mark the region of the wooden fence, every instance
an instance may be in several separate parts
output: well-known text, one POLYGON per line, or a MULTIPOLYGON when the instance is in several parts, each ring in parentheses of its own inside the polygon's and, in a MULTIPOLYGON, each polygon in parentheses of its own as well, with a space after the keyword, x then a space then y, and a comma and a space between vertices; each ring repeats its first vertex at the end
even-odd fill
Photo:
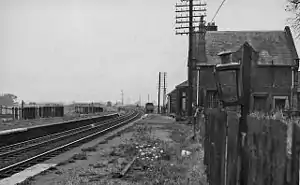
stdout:
POLYGON ((19 119, 21 114, 20 115, 21 111, 18 107, 11 107, 1 106, 0 104, 0 118, 9 119, 19 119))
POLYGON ((9 120, 14 119, 18 120, 23 119, 34 119, 39 118, 58 117, 63 117, 64 115, 64 107, 62 106, 27 106, 22 108, 20 107, 14 107, 0 106, 0 119, 7 119, 9 120))
POLYGON ((86 105, 76 105, 75 108, 75 112, 78 113, 82 114, 86 114, 93 113, 91 114, 103 112, 104 110, 104 108, 100 106, 86 105))
MULTIPOLYGON (((293 131, 292 156, 289 156, 287 150, 287 124, 278 120, 268 119, 259 119, 248 116, 247 121, 248 127, 248 131, 244 147, 246 159, 248 166, 248 172, 246 176, 247 180, 247 185, 299 185, 299 163, 300 141, 300 128, 297 123, 293 123, 293 131)), ((239 119, 237 113, 222 111, 219 108, 205 112, 205 116, 204 151, 205 149, 204 163, 207 167, 206 171, 209 184, 214 185, 237 185, 239 180, 239 172, 238 139, 239 119)))

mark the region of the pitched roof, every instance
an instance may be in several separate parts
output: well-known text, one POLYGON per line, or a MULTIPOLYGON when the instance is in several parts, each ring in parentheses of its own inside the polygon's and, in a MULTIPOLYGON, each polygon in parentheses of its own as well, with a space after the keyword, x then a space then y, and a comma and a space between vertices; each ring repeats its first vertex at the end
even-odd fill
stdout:
POLYGON ((176 88, 174 89, 167 94, 168 95, 174 94, 176 92, 176 88))
POLYGON ((183 82, 176 86, 176 88, 181 87, 188 87, 188 81, 187 80, 183 82))
MULTIPOLYGON (((298 57, 295 47, 294 43, 289 27, 287 27, 281 31, 208 31, 205 36, 206 42, 207 63, 214 64, 222 63, 221 62, 220 58, 217 54, 221 52, 232 51, 236 51, 247 41, 253 48, 257 52, 259 52, 259 57, 258 62, 262 64, 268 64, 273 60, 274 65, 296 65, 295 61, 298 57)), ((199 35, 195 37, 197 37, 197 43, 199 43, 199 35)))

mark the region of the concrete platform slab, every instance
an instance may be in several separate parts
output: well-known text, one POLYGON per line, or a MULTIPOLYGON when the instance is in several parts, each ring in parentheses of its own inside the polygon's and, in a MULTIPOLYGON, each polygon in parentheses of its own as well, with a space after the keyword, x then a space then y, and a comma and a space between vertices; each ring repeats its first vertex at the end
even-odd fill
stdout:
POLYGON ((9 130, 0 131, 0 135, 4 135, 18 132, 24 132, 28 130, 27 128, 18 128, 9 130))
POLYGON ((35 165, 26 169, 23 171, 13 175, 10 177, 0 180, 0 185, 14 185, 18 183, 20 183, 24 181, 28 178, 40 173, 52 167, 56 166, 56 164, 38 164, 36 165, 35 165))

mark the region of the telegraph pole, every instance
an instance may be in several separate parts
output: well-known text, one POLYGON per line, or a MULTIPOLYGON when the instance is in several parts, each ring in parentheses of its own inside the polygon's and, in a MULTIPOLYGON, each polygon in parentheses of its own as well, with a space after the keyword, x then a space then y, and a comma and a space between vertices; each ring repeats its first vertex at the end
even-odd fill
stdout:
POLYGON ((158 114, 160 114, 160 98, 161 84, 161 72, 159 72, 159 76, 158 89, 158 114))
POLYGON ((139 95, 139 104, 141 107, 142 102, 141 104, 141 95, 139 95))
POLYGON ((200 32, 197 30, 197 22, 199 25, 200 21, 199 18, 203 18, 206 14, 206 3, 202 3, 201 0, 182 0, 180 1, 184 3, 176 4, 176 13, 179 13, 180 15, 176 17, 176 22, 177 24, 181 24, 180 26, 175 28, 177 30, 181 30, 188 29, 188 31, 184 31, 178 32, 176 30, 176 35, 189 35, 188 61, 188 80, 187 105, 188 117, 192 117, 192 113, 193 91, 193 68, 194 68, 192 63, 193 57, 193 38, 194 33, 200 32), (188 24, 188 26, 182 26, 182 24, 188 24), (201 14, 194 14, 194 12, 199 13, 201 14), (189 15, 181 15, 185 13, 189 15))
POLYGON ((122 89, 121 91, 121 95, 122 105, 124 105, 124 93, 122 89))
POLYGON ((166 77, 167 73, 165 72, 163 72, 163 113, 166 113, 166 77))

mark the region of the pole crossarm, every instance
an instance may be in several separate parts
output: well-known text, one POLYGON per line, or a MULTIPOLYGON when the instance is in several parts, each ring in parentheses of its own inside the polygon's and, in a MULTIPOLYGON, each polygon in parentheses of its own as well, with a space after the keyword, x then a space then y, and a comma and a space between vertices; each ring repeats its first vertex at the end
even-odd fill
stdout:
MULTIPOLYGON (((188 26, 181 26, 179 27, 175 27, 176 30, 181 29, 188 29, 190 27, 188 26)), ((198 26, 193 26, 193 28, 198 28, 198 26)), ((194 31, 191 33, 196 33, 194 31)))
POLYGON ((178 24, 175 28, 176 32, 176 35, 187 35, 195 33, 198 33, 198 28, 200 23, 200 18, 202 17, 206 17, 206 10, 207 12, 206 5, 208 4, 202 2, 201 0, 181 0, 181 4, 176 3, 175 8, 176 6, 176 10, 175 12, 177 13, 176 18, 175 24, 178 24), (189 29, 189 31, 186 31, 178 32, 178 30, 183 30, 185 29, 189 29))
MULTIPOLYGON (((200 3, 196 4, 198 3, 193 3, 193 6, 196 7, 202 7, 208 5, 205 3, 200 3)), ((183 4, 178 4, 176 3, 175 7, 188 7, 189 5, 189 3, 183 4)))
MULTIPOLYGON (((174 34, 179 35, 189 35, 189 32, 188 31, 184 32, 185 31, 181 32, 177 32, 174 34)), ((202 32, 197 31, 193 31, 193 34, 200 33, 202 32)))
POLYGON ((176 9, 175 11, 176 13, 180 13, 180 15, 176 15, 176 24, 180 24, 181 25, 175 27, 176 33, 176 35, 189 35, 188 59, 188 79, 187 100, 187 116, 190 118, 194 117, 193 116, 193 110, 192 106, 194 101, 193 98, 193 81, 194 77, 193 72, 193 59, 192 55, 193 51, 193 34, 194 34, 198 32, 202 30, 201 29, 200 25, 201 25, 205 24, 203 19, 206 15, 206 3, 201 3, 201 0, 195 1, 197 0, 181 0, 181 2, 189 2, 185 4, 177 4, 175 5, 176 9), (180 32, 176 30, 185 30, 183 29, 188 29, 188 31, 182 31, 180 32), (187 18, 189 20, 182 20, 180 19, 185 19, 187 18), (196 19, 200 17, 200 21, 196 19), (187 24, 189 25, 184 25, 187 24))
MULTIPOLYGON (((208 10, 204 8, 202 9, 193 9, 193 12, 205 12, 208 10)), ((180 13, 187 12, 185 13, 189 12, 189 9, 185 10, 178 10, 174 11, 177 13, 180 13)))
MULTIPOLYGON (((181 15, 180 16, 176 16, 176 19, 185 19, 190 17, 191 16, 187 16, 183 15, 185 16, 181 15)), ((201 18, 202 16, 206 17, 206 14, 202 15, 194 15, 191 17, 196 18, 201 18)))
MULTIPOLYGON (((186 24, 190 22, 188 21, 179 21, 177 19, 175 23, 180 24, 186 24)), ((193 23, 195 23, 199 24, 201 22, 199 21, 195 21, 197 20, 193 21, 193 23)))

